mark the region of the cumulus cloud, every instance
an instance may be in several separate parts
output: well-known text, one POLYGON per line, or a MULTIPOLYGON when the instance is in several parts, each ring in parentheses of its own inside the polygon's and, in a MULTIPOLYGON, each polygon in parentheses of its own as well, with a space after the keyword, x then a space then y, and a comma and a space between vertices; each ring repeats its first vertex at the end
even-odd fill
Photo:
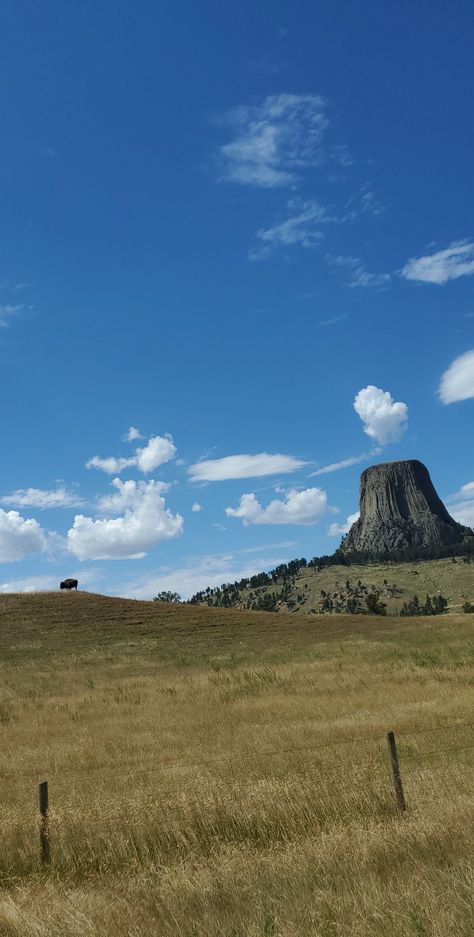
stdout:
POLYGON ((191 509, 193 511, 192 512, 196 513, 201 512, 202 508, 201 504, 197 502, 194 502, 191 509))
POLYGON ((174 538, 183 531, 183 518, 178 514, 173 515, 165 506, 162 483, 153 480, 136 482, 131 480, 124 482, 117 478, 112 482, 116 492, 107 499, 102 499, 103 514, 113 514, 123 511, 121 516, 95 519, 82 515, 76 515, 72 528, 68 531, 67 538, 70 551, 81 560, 92 559, 136 559, 145 556, 147 552, 163 540, 174 538))
POLYGON ((177 450, 170 435, 166 435, 162 437, 158 436, 151 437, 145 447, 136 449, 136 464, 140 471, 146 474, 163 464, 171 460, 175 457, 177 450))
POLYGON ((167 434, 163 436, 151 436, 145 446, 135 450, 135 455, 129 458, 117 457, 107 457, 93 456, 86 464, 86 468, 95 468, 111 475, 119 474, 127 467, 136 466, 142 473, 147 474, 159 466, 173 459, 177 451, 171 436, 167 434))
POLYGON ((11 493, 0 498, 0 503, 22 508, 27 507, 33 507, 39 509, 47 509, 59 507, 68 507, 77 506, 83 503, 83 499, 79 498, 74 492, 69 491, 62 486, 53 490, 44 490, 35 488, 19 489, 11 493))
POLYGON ((120 478, 116 478, 112 480, 111 485, 114 490, 112 494, 100 497, 97 502, 97 511, 102 514, 113 515, 122 513, 128 509, 132 509, 136 507, 142 497, 149 490, 149 485, 153 484, 153 492, 162 494, 169 490, 171 486, 167 483, 155 480, 151 483, 141 481, 127 480, 123 482, 120 478))
POLYGON ((288 203, 289 216, 281 222, 270 227, 261 229, 257 232, 258 246, 252 249, 249 254, 251 260, 267 259, 278 247, 286 247, 297 246, 305 248, 315 248, 323 237, 321 226, 334 220, 320 204, 314 199, 305 201, 294 199, 288 203))
POLYGON ((283 93, 266 97, 261 103, 249 106, 239 106, 229 111, 222 122, 231 129, 232 139, 218 149, 217 156, 220 181, 231 182, 241 185, 268 188, 292 186, 298 181, 302 168, 318 163, 323 135, 328 123, 325 113, 325 100, 318 95, 305 94, 301 95, 283 93))
POLYGON ((127 441, 130 442, 143 438, 139 430, 135 426, 130 426, 127 432, 123 438, 127 441))
POLYGON ((45 552, 48 548, 48 537, 35 519, 26 519, 15 510, 7 511, 0 509, 0 562, 11 562, 20 560, 30 555, 45 552))
POLYGON ((336 523, 332 523, 328 528, 327 532, 329 536, 340 536, 344 535, 348 533, 353 523, 354 523, 358 520, 360 516, 360 512, 358 511, 348 516, 345 523, 340 524, 336 523))
POLYGON ((402 402, 395 402, 389 392, 372 385, 368 385, 357 393, 354 402, 354 408, 364 425, 364 432, 383 446, 391 442, 395 442, 400 440, 407 427, 408 413, 408 406, 402 402))
POLYGON ((134 458, 112 457, 103 458, 98 456, 93 456, 86 464, 86 468, 95 468, 110 475, 120 473, 126 468, 136 464, 136 460, 134 458))
POLYGON ((230 517, 242 518, 244 526, 248 526, 252 524, 289 524, 310 525, 315 524, 328 509, 326 492, 319 488, 309 488, 301 491, 293 490, 288 491, 283 499, 276 499, 272 501, 265 507, 260 504, 254 493, 242 495, 238 508, 226 507, 226 515, 230 517))
POLYGON ((444 404, 448 404, 459 401, 465 400, 474 397, 474 348, 454 360, 448 369, 442 376, 438 392, 441 400, 444 404))
POLYGON ((430 255, 409 259, 401 271, 401 276, 408 280, 417 281, 439 285, 443 285, 450 280, 465 276, 474 275, 474 243, 465 240, 452 242, 446 249, 440 250, 430 255))
POLYGON ((242 454, 229 456, 214 460, 204 460, 189 466, 188 473, 193 481, 216 481, 254 477, 259 477, 276 474, 291 473, 308 464, 290 455, 260 453, 254 455, 242 454))

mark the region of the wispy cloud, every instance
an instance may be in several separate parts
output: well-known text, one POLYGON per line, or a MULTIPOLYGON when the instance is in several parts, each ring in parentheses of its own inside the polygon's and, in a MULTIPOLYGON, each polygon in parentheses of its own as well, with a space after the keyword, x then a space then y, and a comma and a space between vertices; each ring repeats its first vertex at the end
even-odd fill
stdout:
POLYGON ((465 240, 453 242, 446 248, 429 255, 410 259, 401 271, 401 276, 406 279, 439 285, 443 285, 450 280, 459 278, 463 276, 474 276, 474 242, 465 240))
POLYGON ((192 481, 217 481, 233 479, 239 479, 279 474, 290 473, 305 466, 307 462, 290 455, 260 453, 255 455, 243 454, 235 455, 213 460, 203 460, 192 465, 187 469, 192 481))
MULTIPOLYGON (((282 557, 277 551, 286 544, 273 544, 252 550, 252 557, 243 556, 244 551, 211 555, 187 557, 178 567, 163 566, 155 573, 142 576, 125 584, 120 583, 120 593, 139 599, 150 599, 159 592, 165 590, 177 591, 184 599, 189 598, 198 591, 206 588, 219 586, 223 583, 238 580, 272 568, 282 562, 282 557)), ((295 545, 291 542, 289 548, 295 545)))
POLYGON ((327 254, 325 259, 330 266, 341 269, 346 271, 347 282, 350 287, 357 288, 372 288, 379 289, 387 286, 393 275, 386 273, 373 273, 367 270, 364 263, 357 257, 345 255, 333 255, 327 254))
POLYGON ((0 327, 7 327, 11 319, 16 316, 21 314, 25 309, 25 304, 0 304, 0 327))
POLYGON ((348 319, 348 314, 341 314, 326 320, 318 321, 318 325, 323 327, 330 326, 337 324, 348 319))
POLYGON ((259 103, 248 106, 244 105, 234 108, 225 115, 222 122, 231 129, 231 140, 219 148, 216 155, 220 181, 231 182, 246 186, 269 188, 293 186, 298 183, 303 169, 316 164, 321 157, 320 148, 328 120, 325 111, 326 102, 321 96, 309 94, 298 95, 283 93, 269 96, 259 103))
POLYGON ((321 230, 321 226, 335 220, 320 203, 313 199, 304 201, 299 199, 292 199, 288 203, 287 209, 290 214, 282 221, 270 227, 260 229, 257 233, 258 246, 252 249, 249 253, 250 259, 255 260, 266 259, 279 247, 286 247, 297 246, 311 249, 316 247, 324 236, 321 230))
POLYGON ((314 477, 339 471, 365 461, 380 453, 381 449, 377 446, 375 449, 357 456, 349 457, 340 461, 323 466, 315 471, 310 473, 308 477, 314 477))
POLYGON ((450 366, 442 376, 438 392, 440 398, 443 404, 448 404, 469 399, 474 397, 474 348, 454 360, 450 366))
POLYGON ((346 204, 346 211, 345 220, 354 220, 363 214, 369 214, 376 217, 384 213, 387 209, 377 197, 373 189, 369 183, 364 183, 356 193, 350 197, 346 204))
POLYGON ((319 488, 310 488, 302 490, 291 490, 286 493, 283 499, 274 499, 264 508, 260 503, 253 492, 241 496, 238 508, 226 508, 226 516, 243 519, 243 526, 269 524, 295 524, 308 526, 317 523, 321 517, 328 509, 327 497, 326 492, 319 488))
MULTIPOLYGON (((31 592, 36 592, 58 590, 61 576, 49 574, 44 575, 41 574, 12 579, 0 582, 0 593, 31 592)), ((91 569, 70 570, 71 575, 79 580, 80 586, 92 585, 99 581, 103 578, 103 571, 96 567, 91 569)))
POLYGON ((3 504, 21 508, 28 507, 33 507, 39 509, 48 509, 60 507, 67 507, 78 506, 84 503, 83 499, 79 498, 75 492, 67 490, 64 486, 51 490, 46 490, 34 488, 18 489, 10 494, 0 497, 0 503, 3 504))
POLYGON ((459 491, 452 495, 447 500, 450 513, 456 521, 469 527, 474 528, 474 480, 463 485, 459 491))

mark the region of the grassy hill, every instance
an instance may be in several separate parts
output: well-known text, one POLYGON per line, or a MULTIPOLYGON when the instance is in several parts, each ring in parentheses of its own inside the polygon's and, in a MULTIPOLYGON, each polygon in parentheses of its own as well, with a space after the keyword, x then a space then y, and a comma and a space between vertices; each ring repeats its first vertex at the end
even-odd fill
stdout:
POLYGON ((2 793, 0 812, 0 934, 4 937, 279 937, 408 937, 412 935, 467 937, 472 934, 472 860, 474 732, 472 714, 474 616, 465 614, 413 619, 336 615, 274 614, 122 600, 79 592, 70 594, 3 595, 0 599, 0 774, 2 793), (49 779, 51 804, 51 867, 41 868, 38 845, 37 783, 49 779), (384 733, 396 730, 408 810, 398 814, 391 789, 384 733))
MULTIPOLYGON (((405 563, 383 563, 345 566, 339 565, 322 567, 306 566, 300 569, 296 575, 276 577, 274 581, 262 586, 246 586, 231 593, 230 599, 233 607, 246 608, 261 604, 265 597, 275 596, 275 611, 284 612, 301 610, 308 613, 318 613, 324 610, 324 598, 329 596, 336 611, 345 609, 348 599, 355 597, 364 608, 367 593, 374 589, 380 592, 381 599, 387 606, 388 614, 398 615, 404 603, 416 594, 423 602, 427 594, 434 596, 439 592, 447 599, 449 608, 454 611, 460 611, 465 601, 474 602, 474 562, 469 562, 462 557, 405 563)), ((220 604, 226 598, 214 589, 209 599, 211 603, 220 604)))

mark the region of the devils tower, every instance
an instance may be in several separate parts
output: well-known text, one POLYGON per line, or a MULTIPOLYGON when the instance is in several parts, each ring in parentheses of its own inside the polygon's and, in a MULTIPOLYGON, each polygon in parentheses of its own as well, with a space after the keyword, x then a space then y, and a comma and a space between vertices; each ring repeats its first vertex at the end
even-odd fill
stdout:
POLYGON ((365 552, 382 555, 412 547, 432 547, 459 543, 474 538, 474 531, 458 523, 452 518, 435 490, 427 469, 419 460, 406 460, 379 464, 366 469, 361 475, 360 490, 360 518, 352 526, 341 547, 344 553, 365 552))

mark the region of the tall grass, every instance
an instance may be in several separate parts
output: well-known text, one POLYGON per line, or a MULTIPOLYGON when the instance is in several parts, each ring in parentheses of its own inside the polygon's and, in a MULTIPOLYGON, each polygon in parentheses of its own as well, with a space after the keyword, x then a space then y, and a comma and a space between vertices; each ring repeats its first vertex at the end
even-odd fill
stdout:
POLYGON ((0 714, 2 803, 0 809, 0 934, 4 937, 129 937, 152 935, 197 937, 249 937, 253 935, 365 937, 468 937, 474 932, 472 910, 473 749, 472 708, 473 666, 472 615, 412 621, 309 618, 176 608, 79 596, 10 597, 1 636, 0 714), (36 783, 46 777, 50 783, 52 863, 48 869, 40 865, 36 783), (398 815, 391 787, 385 737, 388 728, 396 729, 408 811, 398 815))

